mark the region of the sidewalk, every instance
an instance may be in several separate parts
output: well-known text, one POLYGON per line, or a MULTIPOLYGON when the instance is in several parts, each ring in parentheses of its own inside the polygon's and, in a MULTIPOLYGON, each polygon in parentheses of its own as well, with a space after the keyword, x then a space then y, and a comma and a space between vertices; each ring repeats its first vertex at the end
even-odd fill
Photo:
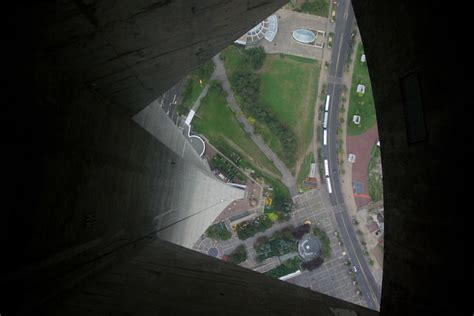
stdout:
MULTIPOLYGON (((373 244, 373 237, 365 226, 366 210, 360 212, 357 210, 371 202, 370 196, 368 199, 368 166, 373 146, 378 139, 378 129, 377 124, 363 135, 355 136, 348 136, 347 132, 348 112, 353 69, 356 55, 356 50, 355 48, 351 57, 353 62, 350 66, 349 71, 344 73, 343 82, 348 88, 347 92, 345 96, 347 100, 344 105, 345 109, 345 122, 342 126, 342 139, 344 139, 344 159, 343 167, 345 174, 341 175, 342 189, 347 210, 350 216, 357 219, 360 224, 354 227, 362 232, 362 236, 357 235, 360 245, 362 240, 368 243, 368 250, 374 263, 373 265, 369 267, 377 283, 381 286, 383 275, 383 267, 379 265, 369 244, 373 244), (353 180, 362 182, 364 190, 360 196, 354 198, 353 180), (350 152, 356 154, 356 162, 352 163, 348 162, 347 157, 350 152)), ((360 40, 359 34, 356 38, 356 47, 360 40)))

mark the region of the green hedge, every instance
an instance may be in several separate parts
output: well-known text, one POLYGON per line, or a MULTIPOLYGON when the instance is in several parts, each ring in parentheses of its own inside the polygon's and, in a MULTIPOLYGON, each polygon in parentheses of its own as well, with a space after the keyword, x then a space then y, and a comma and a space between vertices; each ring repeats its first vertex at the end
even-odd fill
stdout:
POLYGON ((285 261, 279 266, 264 273, 267 275, 273 278, 279 278, 281 277, 289 274, 295 272, 300 269, 301 260, 297 257, 293 258, 285 261))

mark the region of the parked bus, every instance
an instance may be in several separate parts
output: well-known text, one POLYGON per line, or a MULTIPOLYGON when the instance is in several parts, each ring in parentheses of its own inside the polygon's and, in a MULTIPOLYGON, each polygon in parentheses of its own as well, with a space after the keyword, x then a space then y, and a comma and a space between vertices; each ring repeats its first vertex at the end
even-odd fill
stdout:
POLYGON ((329 160, 325 159, 324 162, 325 176, 328 177, 329 175, 328 161, 329 160))
POLYGON ((326 128, 327 128, 328 120, 328 112, 325 112, 324 115, 323 127, 326 128))
POLYGON ((327 131, 325 128, 323 131, 323 145, 326 146, 327 144, 327 131))
POLYGON ((327 112, 328 112, 330 99, 330 95, 327 95, 326 99, 325 110, 327 112))
POLYGON ((328 188, 328 192, 331 194, 332 192, 331 181, 330 177, 327 177, 326 180, 328 188))

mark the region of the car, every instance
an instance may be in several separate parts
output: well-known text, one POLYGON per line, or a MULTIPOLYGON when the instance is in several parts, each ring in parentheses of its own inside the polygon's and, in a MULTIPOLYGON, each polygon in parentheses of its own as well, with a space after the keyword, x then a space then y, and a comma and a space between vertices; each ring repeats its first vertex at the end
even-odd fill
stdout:
POLYGON ((353 266, 354 272, 357 272, 358 271, 356 266, 353 266))

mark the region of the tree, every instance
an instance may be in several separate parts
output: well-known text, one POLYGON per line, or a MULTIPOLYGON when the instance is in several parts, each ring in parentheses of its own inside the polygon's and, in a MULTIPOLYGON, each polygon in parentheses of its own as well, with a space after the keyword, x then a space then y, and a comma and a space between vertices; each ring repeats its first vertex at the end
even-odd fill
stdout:
POLYGON ((231 238, 232 234, 228 231, 223 222, 220 222, 220 223, 212 225, 206 230, 206 235, 210 238, 216 240, 227 240, 231 238))
POLYGON ((308 262, 304 262, 301 264, 301 268, 304 269, 311 271, 319 267, 323 264, 324 260, 322 257, 318 257, 308 262))
POLYGON ((259 70, 262 66, 266 56, 265 52, 263 48, 264 47, 257 47, 255 48, 251 48, 244 51, 245 53, 245 59, 247 63, 251 66, 251 68, 255 70, 259 70))
POLYGON ((234 250, 230 255, 229 257, 229 261, 235 264, 238 264, 247 260, 247 252, 245 246, 241 244, 236 248, 234 250))

